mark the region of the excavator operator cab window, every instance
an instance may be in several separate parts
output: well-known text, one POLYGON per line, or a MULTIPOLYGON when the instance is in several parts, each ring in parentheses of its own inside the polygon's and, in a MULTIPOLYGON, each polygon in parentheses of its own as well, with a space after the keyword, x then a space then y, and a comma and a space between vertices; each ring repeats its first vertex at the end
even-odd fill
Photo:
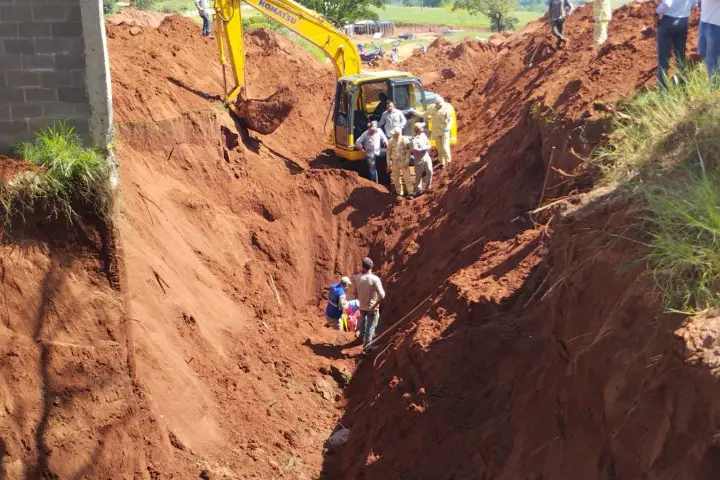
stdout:
POLYGON ((391 92, 387 81, 383 80, 378 82, 364 83, 361 88, 362 94, 361 96, 363 109, 367 115, 368 121, 379 121, 382 114, 387 109, 387 101, 392 98, 391 92))
POLYGON ((349 136, 351 132, 351 126, 353 122, 353 118, 351 108, 354 96, 352 92, 346 89, 346 85, 342 83, 338 83, 336 91, 335 102, 334 115, 333 119, 335 136, 335 144, 342 146, 349 147, 349 136))
POLYGON ((409 86, 404 84, 403 86, 397 87, 393 89, 393 96, 395 105, 399 110, 405 111, 411 108, 409 86))
POLYGON ((409 120, 403 132, 404 135, 410 135, 412 131, 412 126, 421 119, 418 117, 408 117, 407 111, 412 108, 418 111, 425 111, 425 96, 422 84, 418 78, 400 78, 391 80, 392 88, 392 94, 394 101, 396 107, 404 113, 409 120))

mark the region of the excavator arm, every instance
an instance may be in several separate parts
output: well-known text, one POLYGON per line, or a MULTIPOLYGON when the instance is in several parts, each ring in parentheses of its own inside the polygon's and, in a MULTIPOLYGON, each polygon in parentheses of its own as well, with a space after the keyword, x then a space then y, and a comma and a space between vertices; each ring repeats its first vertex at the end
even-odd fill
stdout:
POLYGON ((276 21, 320 48, 333 63, 337 77, 358 74, 361 70, 361 59, 356 47, 349 38, 321 15, 291 0, 214 0, 215 12, 216 33, 223 67, 226 63, 225 46, 230 59, 235 84, 229 91, 226 84, 227 101, 230 106, 239 98, 244 101, 245 89, 245 62, 241 5, 243 1, 264 15, 276 21))

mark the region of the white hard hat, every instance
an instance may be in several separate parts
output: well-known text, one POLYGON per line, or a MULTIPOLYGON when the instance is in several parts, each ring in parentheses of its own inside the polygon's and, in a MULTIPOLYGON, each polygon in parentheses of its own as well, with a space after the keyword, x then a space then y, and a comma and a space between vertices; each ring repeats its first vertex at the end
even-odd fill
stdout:
POLYGON ((438 96, 435 97, 435 103, 440 104, 444 103, 444 101, 443 97, 442 97, 438 95, 438 96))
POLYGON ((396 127, 392 129, 391 132, 392 135, 398 135, 402 134, 402 130, 400 127, 396 127))
POLYGON ((378 124, 377 121, 372 121, 371 123, 370 121, 369 128, 377 128, 378 124))
POLYGON ((349 277, 345 276, 344 275, 341 279, 341 283, 342 283, 346 285, 352 285, 352 283, 349 277))

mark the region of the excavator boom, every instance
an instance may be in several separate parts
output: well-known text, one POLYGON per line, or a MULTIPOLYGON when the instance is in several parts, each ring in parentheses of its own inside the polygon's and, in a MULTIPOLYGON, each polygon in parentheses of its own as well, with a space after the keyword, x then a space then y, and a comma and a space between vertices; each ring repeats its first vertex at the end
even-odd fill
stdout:
POLYGON ((245 82, 245 62, 241 4, 242 1, 314 44, 323 51, 333 64, 338 78, 361 73, 361 59, 356 47, 348 37, 321 15, 291 0, 214 0, 216 31, 223 67, 228 63, 225 57, 226 50, 230 58, 234 84, 229 90, 226 83, 226 100, 229 106, 239 117, 243 118, 251 129, 267 134, 275 130, 293 107, 294 101, 289 91, 283 89, 265 100, 248 100, 245 82), (262 121, 254 122, 258 115, 262 116, 262 121))

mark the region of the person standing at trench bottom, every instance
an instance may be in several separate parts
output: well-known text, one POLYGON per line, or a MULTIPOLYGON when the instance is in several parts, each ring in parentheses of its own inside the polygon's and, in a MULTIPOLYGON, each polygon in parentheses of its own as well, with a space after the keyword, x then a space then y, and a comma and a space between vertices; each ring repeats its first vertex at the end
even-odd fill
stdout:
POLYGON ((556 48, 560 48, 563 43, 567 45, 567 39, 564 35, 564 25, 566 18, 571 12, 573 8, 573 5, 570 0, 548 0, 549 13, 548 11, 552 34, 557 38, 556 48))
POLYGON ((697 4, 697 0, 660 0, 656 10, 657 22, 657 52, 658 58, 657 77, 658 85, 667 87, 669 63, 673 50, 675 54, 676 65, 681 74, 684 69, 686 60, 685 55, 689 16, 691 11, 697 4))
POLYGON ((369 171, 370 180, 379 184, 376 162, 381 153, 381 148, 387 146, 388 142, 387 138, 383 132, 378 127, 378 123, 374 121, 369 124, 369 128, 356 140, 356 147, 364 151, 369 171))
POLYGON ((709 75, 714 75, 718 67, 718 62, 720 59, 720 0, 702 0, 698 39, 698 51, 706 66, 709 75))
POLYGON ((362 273, 355 275, 355 286, 360 307, 359 336, 363 342, 363 354, 368 354, 371 348, 370 345, 373 339, 380 317, 379 303, 385 298, 385 293, 380 278, 373 274, 374 263, 371 258, 365 257, 361 261, 362 273))
POLYGON ((328 292, 328 303, 325 312, 328 325, 341 330, 341 320, 343 314, 347 308, 348 304, 346 295, 346 291, 352 284, 351 280, 346 276, 343 276, 340 282, 330 286, 328 292))
POLYGON ((413 199, 419 196, 424 192, 429 192, 431 188, 433 173, 433 169, 432 160, 429 154, 430 147, 430 143, 424 132, 425 124, 418 122, 413 127, 414 136, 412 137, 411 144, 416 179, 415 182, 413 199))

